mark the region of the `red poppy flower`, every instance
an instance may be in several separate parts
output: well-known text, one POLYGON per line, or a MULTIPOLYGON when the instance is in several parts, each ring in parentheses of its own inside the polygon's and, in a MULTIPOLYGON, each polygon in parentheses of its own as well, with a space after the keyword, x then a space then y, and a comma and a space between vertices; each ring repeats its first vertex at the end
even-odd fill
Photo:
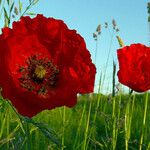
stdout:
POLYGON ((120 70, 118 72, 118 77, 120 82, 125 85, 138 92, 142 92, 146 91, 150 89, 150 48, 145 46, 146 45, 138 44, 132 44, 132 45, 124 47, 123 48, 118 50, 117 53, 118 54, 119 66, 120 70))
POLYGON ((45 109, 53 109, 53 108, 65 105, 66 106, 71 107, 75 105, 77 100, 77 93, 81 93, 81 94, 93 92, 96 69, 90 58, 90 54, 86 47, 84 40, 75 30, 69 30, 63 21, 52 18, 47 18, 42 15, 38 15, 32 19, 29 17, 23 17, 17 22, 13 22, 12 29, 8 28, 4 28, 1 36, 0 37, 0 68, 1 72, 0 77, 0 85, 3 89, 2 93, 5 98, 9 98, 20 114, 30 117, 34 116, 39 112, 45 109))

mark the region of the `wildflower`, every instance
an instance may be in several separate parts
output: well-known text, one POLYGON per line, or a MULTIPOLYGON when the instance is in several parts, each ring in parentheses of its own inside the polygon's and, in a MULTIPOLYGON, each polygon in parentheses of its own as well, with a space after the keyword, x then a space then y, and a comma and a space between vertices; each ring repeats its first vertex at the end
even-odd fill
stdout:
POLYGON ((2 94, 4 98, 9 98, 20 114, 26 116, 31 117, 35 115, 41 111, 47 109, 52 109, 56 107, 62 106, 66 106, 71 107, 75 105, 77 100, 77 93, 81 93, 81 94, 93 92, 96 69, 90 58, 90 54, 86 47, 84 40, 75 30, 69 30, 65 23, 63 21, 52 18, 47 18, 42 15, 38 15, 32 19, 28 16, 22 17, 20 21, 13 23, 12 29, 7 27, 2 30, 3 32, 0 38, 0 68, 1 72, 0 79, 0 85, 3 89, 2 94))
POLYGON ((139 92, 144 92, 150 89, 150 52, 150 48, 142 44, 132 44, 132 45, 124 47, 118 50, 117 52, 119 64, 119 69, 118 74, 119 82, 129 87, 133 90, 139 92))

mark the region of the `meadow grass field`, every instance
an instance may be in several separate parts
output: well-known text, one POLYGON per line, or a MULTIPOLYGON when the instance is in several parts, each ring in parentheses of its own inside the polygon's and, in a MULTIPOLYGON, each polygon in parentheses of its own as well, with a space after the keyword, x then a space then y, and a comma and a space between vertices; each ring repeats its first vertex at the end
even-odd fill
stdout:
POLYGON ((78 104, 72 109, 64 107, 59 108, 49 111, 47 110, 42 112, 33 118, 34 123, 27 123, 28 125, 24 127, 26 121, 22 121, 22 123, 10 105, 6 102, 1 110, 0 115, 0 149, 5 150, 9 149, 22 150, 20 149, 26 150, 30 149, 35 150, 75 150, 121 150, 125 149, 134 150, 140 149, 143 150, 149 150, 150 148, 150 94, 146 93, 147 94, 140 94, 126 95, 120 94, 114 97, 103 95, 101 94, 83 95, 78 96, 78 104), (34 125, 37 121, 42 127, 42 125, 49 129, 49 132, 43 132, 38 128, 38 124, 34 125), (27 127, 28 132, 28 136, 25 131, 27 127))

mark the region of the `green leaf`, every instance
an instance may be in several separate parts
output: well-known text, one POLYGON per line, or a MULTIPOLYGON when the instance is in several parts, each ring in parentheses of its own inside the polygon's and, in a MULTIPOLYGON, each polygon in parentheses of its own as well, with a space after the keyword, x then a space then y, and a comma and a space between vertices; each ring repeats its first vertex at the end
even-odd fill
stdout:
POLYGON ((15 129, 11 132, 9 133, 11 134, 7 135, 7 137, 1 140, 0 141, 0 149, 1 147, 1 146, 15 139, 15 133, 19 130, 19 126, 17 125, 15 129))
POLYGON ((21 122, 20 119, 17 119, 17 122, 21 129, 23 133, 24 135, 25 133, 25 131, 21 122))
POLYGON ((150 22, 150 16, 148 16, 148 22, 150 22))
POLYGON ((1 125, 0 136, 0 140, 2 136, 4 131, 6 119, 5 115, 6 116, 5 114, 7 113, 5 111, 3 122, 2 120, 1 125))
POLYGON ((29 0, 30 5, 31 3, 33 1, 29 0))
POLYGON ((62 147, 61 143, 59 142, 56 136, 56 133, 45 125, 44 123, 39 123, 35 122, 31 119, 27 117, 23 117, 23 118, 26 123, 30 123, 36 127, 50 140, 54 143, 61 147, 62 147))
POLYGON ((8 19, 9 21, 9 17, 5 8, 4 9, 4 17, 8 19))
POLYGON ((33 2, 33 6, 34 5, 40 1, 38 0, 34 0, 33 2))
POLYGON ((7 0, 7 1, 8 6, 10 1, 8 0, 7 0))
POLYGON ((2 1, 3 0, 0 0, 0 6, 2 2, 2 1))
POLYGON ((4 112, 6 107, 6 102, 0 95, 0 112, 4 112))
POLYGON ((7 27, 8 27, 10 23, 10 19, 7 12, 5 8, 4 9, 4 26, 7 27))
POLYGON ((19 11, 21 14, 22 10, 22 2, 19 0, 19 11))
POLYGON ((14 6, 14 2, 13 2, 10 8, 10 13, 11 13, 14 6))
POLYGON ((37 15, 35 14, 37 13, 29 12, 25 14, 33 16, 37 15))

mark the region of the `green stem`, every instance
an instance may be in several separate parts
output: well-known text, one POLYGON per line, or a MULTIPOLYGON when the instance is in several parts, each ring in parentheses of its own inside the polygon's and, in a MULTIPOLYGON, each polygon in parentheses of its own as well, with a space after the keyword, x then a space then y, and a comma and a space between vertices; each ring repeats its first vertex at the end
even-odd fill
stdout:
MULTIPOLYGON (((9 125, 10 121, 10 116, 9 109, 7 109, 7 116, 6 117, 7 123, 6 127, 7 126, 6 130, 7 128, 7 135, 8 137, 9 133, 10 128, 9 130, 10 124, 9 125)), ((7 144, 7 149, 9 149, 9 141, 7 144)))
POLYGON ((129 100, 126 107, 125 114, 125 149, 128 150, 128 143, 130 138, 131 128, 132 119, 134 107, 135 95, 133 96, 133 100, 132 98, 132 94, 131 96, 132 92, 129 96, 129 100), (130 108, 131 105, 131 110, 130 108))
POLYGON ((113 100, 113 110, 112 114, 113 126, 113 131, 112 136, 113 134, 112 142, 113 150, 115 150, 116 146, 116 122, 115 111, 116 105, 115 101, 116 101, 114 97, 113 100))
POLYGON ((114 61, 113 62, 113 72, 112 85, 112 97, 116 96, 115 95, 115 81, 116 69, 116 65, 114 61))
POLYGON ((140 141, 139 150, 143 150, 142 149, 143 140, 145 128, 146 118, 147 112, 147 108, 148 104, 147 106, 148 102, 148 91, 146 94, 145 104, 144 113, 143 121, 142 130, 140 141))
POLYGON ((127 130, 127 115, 125 113, 125 150, 128 150, 128 143, 127 130))
POLYGON ((90 103, 88 113, 86 127, 84 137, 83 150, 87 150, 88 144, 87 146, 87 141, 89 128, 90 118, 91 114, 92 100, 90 100, 90 103))
POLYGON ((65 134, 64 136, 65 132, 65 117, 66 119, 65 114, 66 114, 65 111, 65 105, 63 108, 63 129, 62 133, 63 131, 62 140, 62 146, 61 150, 64 150, 64 142, 65 134))
POLYGON ((104 75, 102 83, 102 88, 105 80, 108 64, 111 51, 112 43, 113 43, 114 31, 116 30, 113 29, 111 36, 110 43, 109 47, 108 54, 106 61, 106 64, 104 70, 104 75))
POLYGON ((116 148, 116 146, 118 134, 119 126, 118 128, 119 123, 118 125, 120 119, 120 115, 121 103, 121 94, 119 97, 118 105, 117 118, 118 121, 116 125, 117 125, 115 133, 115 144, 114 148, 116 148))
POLYGON ((97 38, 96 43, 95 56, 95 60, 94 61, 96 66, 96 62, 97 58, 96 60, 97 56, 98 43, 98 35, 97 38))
POLYGON ((35 1, 33 0, 26 8, 25 10, 20 17, 24 16, 29 9, 33 6, 35 1))
POLYGON ((25 134, 27 141, 27 149, 30 150, 31 148, 31 142, 30 144, 31 140, 30 142, 30 136, 29 123, 26 122, 26 125, 23 121, 23 116, 22 116, 19 114, 18 113, 13 106, 9 101, 8 99, 7 101, 8 103, 18 117, 22 126, 23 130, 23 131, 25 134), (25 124, 25 125, 24 126, 24 124, 25 124))
MULTIPOLYGON (((93 120, 93 125, 95 124, 97 116, 97 114, 99 110, 99 108, 101 97, 100 91, 101 85, 102 73, 100 76, 99 83, 98 94, 95 98, 97 102, 94 115, 93 120)), ((93 126, 92 126, 89 132, 89 137, 91 137, 94 129, 94 126, 93 126)), ((87 142, 87 144, 89 144, 89 140, 91 139, 88 139, 87 142)))
POLYGON ((13 106, 9 101, 8 99, 7 102, 12 109, 15 113, 19 119, 23 129, 24 134, 25 132, 25 128, 22 117, 19 113, 18 115, 18 113, 13 106))
POLYGON ((31 141, 30 136, 29 123, 26 123, 26 131, 25 129, 26 133, 27 145, 27 150, 31 150, 31 141))
POLYGON ((81 127, 83 122, 83 118, 85 113, 86 107, 86 103, 84 103, 83 109, 79 123, 76 134, 75 138, 74 147, 73 145, 73 150, 78 149, 76 147, 79 136, 79 132, 80 133, 82 128, 81 127))

